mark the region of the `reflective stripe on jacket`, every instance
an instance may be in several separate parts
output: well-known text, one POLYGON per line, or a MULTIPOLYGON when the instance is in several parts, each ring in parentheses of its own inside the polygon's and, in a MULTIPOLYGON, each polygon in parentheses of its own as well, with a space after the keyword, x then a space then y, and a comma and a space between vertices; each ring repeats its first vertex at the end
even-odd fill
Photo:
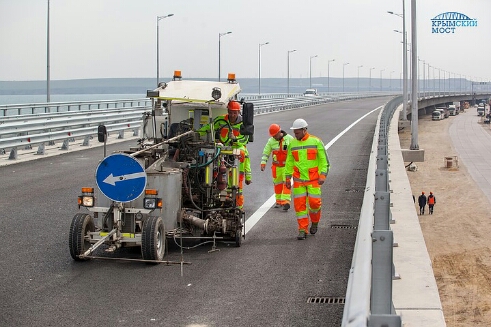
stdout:
MULTIPOLYGON (((216 117, 213 122, 214 131, 218 131, 219 133, 217 140, 218 141, 225 145, 231 145, 233 143, 239 146, 245 146, 249 140, 249 136, 240 134, 240 128, 243 123, 242 117, 240 114, 237 118, 237 121, 234 123, 230 123, 229 120, 228 114, 216 117), (229 136, 229 123, 232 130, 232 132, 236 140, 232 141, 229 136)), ((198 131, 201 136, 205 135, 208 132, 210 132, 210 123, 200 128, 198 131)))
POLYGON ((298 181, 305 182, 321 179, 325 179, 330 169, 330 165, 327 154, 322 141, 317 137, 306 133, 302 140, 293 139, 290 143, 286 162, 285 174, 287 179, 293 178, 298 181))
POLYGON ((433 195, 429 195, 427 201, 428 199, 428 204, 434 204, 436 203, 436 199, 433 195))
POLYGON ((283 136, 278 142, 274 137, 270 137, 263 150, 262 158, 261 160, 261 164, 266 164, 270 155, 272 156, 272 164, 275 166, 281 167, 285 166, 287 156, 287 152, 288 146, 294 137, 290 135, 283 131, 282 130, 283 136))

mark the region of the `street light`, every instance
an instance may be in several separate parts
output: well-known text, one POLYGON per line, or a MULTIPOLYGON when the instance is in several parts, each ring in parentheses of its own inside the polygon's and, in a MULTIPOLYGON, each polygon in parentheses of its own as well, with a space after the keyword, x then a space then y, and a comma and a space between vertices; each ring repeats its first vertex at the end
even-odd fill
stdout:
POLYGON ((290 53, 296 52, 297 50, 296 49, 292 50, 288 50, 287 63, 287 91, 288 97, 290 93, 289 91, 290 85, 289 81, 290 77, 289 69, 290 65, 290 61, 289 56, 290 58, 290 53))
POLYGON ((408 82, 407 59, 407 36, 405 20, 406 15, 405 14, 405 0, 402 0, 403 14, 401 15, 388 10, 388 13, 401 17, 403 21, 403 29, 402 33, 403 37, 403 103, 402 116, 402 120, 407 120, 407 115, 408 93, 408 82))
POLYGON ((382 91, 382 72, 386 70, 385 69, 381 69, 380 72, 380 91, 382 91))
POLYGON ((395 71, 391 71, 390 73, 389 82, 389 89, 390 93, 392 90, 392 86, 391 88, 392 82, 392 73, 396 72, 395 71))
POLYGON ((349 61, 348 63, 343 63, 343 80, 342 78, 343 86, 342 90, 344 93, 344 67, 347 65, 349 65, 349 61))
POLYGON ((369 69, 369 92, 371 92, 371 72, 374 68, 375 70, 375 67, 373 67, 369 69))
POLYGON ((312 74, 311 75, 312 68, 311 70, 312 63, 312 59, 318 57, 318 55, 313 55, 315 56, 310 56, 309 69, 309 88, 313 87, 312 86, 311 80, 311 76, 312 74))
POLYGON ((218 66, 218 80, 220 83, 221 73, 221 42, 220 40, 222 36, 227 35, 232 33, 230 30, 229 32, 219 33, 219 49, 218 66))
POLYGON ((361 67, 362 69, 363 65, 361 65, 356 68, 358 68, 357 81, 357 93, 359 93, 359 71, 361 67))
POLYGON ((269 42, 264 42, 266 43, 259 44, 259 76, 259 82, 258 93, 260 96, 261 92, 261 47, 265 45, 269 44, 269 42))
POLYGON ((50 1, 48 0, 47 5, 47 101, 49 104, 50 100, 50 20, 49 16, 50 12, 50 1))
POLYGON ((157 16, 157 87, 159 83, 159 21, 165 18, 173 16, 175 14, 167 14, 169 15, 161 16, 157 16))
POLYGON ((331 59, 333 60, 328 60, 328 88, 327 92, 329 93, 330 87, 330 76, 329 67, 331 62, 335 61, 335 59, 331 59))
POLYGON ((412 97, 411 106, 411 141, 410 150, 419 150, 418 139, 418 94, 417 61, 417 21, 416 0, 411 0, 411 53, 412 51, 411 60, 412 63, 411 68, 412 72, 411 73, 412 76, 411 81, 412 85, 411 90, 411 99, 412 97))

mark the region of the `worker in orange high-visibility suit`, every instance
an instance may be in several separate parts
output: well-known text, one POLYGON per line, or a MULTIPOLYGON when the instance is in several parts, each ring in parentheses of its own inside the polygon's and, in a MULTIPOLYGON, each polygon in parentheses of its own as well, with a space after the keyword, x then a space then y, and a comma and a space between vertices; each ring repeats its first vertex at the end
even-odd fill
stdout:
MULTIPOLYGON (((249 140, 249 136, 240 134, 240 127, 242 126, 243 122, 240 112, 241 107, 239 102, 231 100, 227 106, 228 114, 216 117, 213 122, 213 131, 218 132, 218 135, 216 141, 226 146, 232 146, 240 151, 239 164, 239 182, 236 200, 236 204, 238 208, 242 209, 244 204, 243 188, 244 180, 247 185, 252 184, 252 178, 249 154, 246 146, 249 140)), ((201 127, 198 131, 201 136, 202 136, 211 131, 211 126, 208 124, 201 127)), ((229 182, 231 182, 233 178, 228 178, 229 182)))
POLYGON ((307 122, 303 119, 296 119, 293 123, 291 129, 293 130, 295 137, 289 144, 285 170, 286 179, 285 182, 287 188, 291 188, 291 180, 293 177, 293 194, 294 208, 296 213, 299 233, 296 239, 304 240, 308 233, 309 219, 311 223, 310 234, 314 234, 318 231, 318 226, 321 216, 321 208, 322 204, 321 191, 321 187, 324 183, 330 168, 328 157, 322 140, 315 136, 311 135, 307 132, 307 122))
POLYGON ((287 155, 287 149, 289 144, 293 137, 282 130, 278 124, 271 124, 269 128, 269 133, 271 137, 268 140, 263 150, 263 154, 261 160, 261 171, 265 170, 267 162, 271 154, 272 160, 272 166, 271 164, 273 182, 276 201, 275 208, 283 207, 283 210, 286 211, 290 209, 291 194, 291 190, 285 186, 285 166, 287 155))

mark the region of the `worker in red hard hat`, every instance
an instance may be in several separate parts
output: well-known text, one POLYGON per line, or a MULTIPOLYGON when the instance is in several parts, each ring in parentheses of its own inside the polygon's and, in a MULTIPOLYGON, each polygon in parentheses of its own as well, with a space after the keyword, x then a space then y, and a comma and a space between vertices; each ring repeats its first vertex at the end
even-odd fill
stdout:
MULTIPOLYGON (((213 131, 216 132, 216 141, 226 146, 230 146, 240 151, 239 176, 239 182, 236 200, 236 204, 238 208, 242 209, 244 204, 244 198, 242 193, 244 181, 248 185, 252 183, 252 178, 249 154, 246 146, 249 140, 249 136, 240 134, 240 129, 243 123, 242 117, 240 113, 241 107, 241 103, 231 99, 227 105, 227 114, 216 117, 213 122, 213 131)), ((211 127, 208 123, 198 130, 199 134, 202 136, 211 131, 211 127)), ((229 177, 229 187, 231 187, 230 183, 233 179, 229 177)))
POLYGON ((276 201, 274 208, 282 207, 284 211, 290 210, 291 192, 285 185, 285 166, 288 146, 293 137, 285 132, 278 124, 271 124, 269 128, 269 135, 271 136, 268 140, 263 150, 261 161, 261 171, 265 170, 267 162, 271 154, 272 160, 272 166, 271 164, 273 182, 276 201))
POLYGON ((285 169, 285 184, 287 188, 292 188, 291 181, 293 178, 293 195, 294 207, 297 219, 299 233, 296 239, 304 240, 309 232, 314 235, 318 229, 318 225, 321 217, 322 197, 321 187, 324 183, 328 174, 330 167, 328 156, 323 143, 321 139, 308 133, 307 130, 308 123, 303 119, 299 118, 294 121, 291 128, 295 136, 288 146, 288 151, 285 169), (309 230, 308 230, 310 220, 311 225, 309 230))

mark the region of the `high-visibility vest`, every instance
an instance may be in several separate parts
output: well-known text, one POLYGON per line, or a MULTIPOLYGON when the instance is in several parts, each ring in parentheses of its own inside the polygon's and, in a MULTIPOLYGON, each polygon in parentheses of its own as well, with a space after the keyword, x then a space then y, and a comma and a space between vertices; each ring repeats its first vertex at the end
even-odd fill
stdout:
MULTIPOLYGON (((240 134, 240 128, 243 123, 242 117, 243 116, 239 115, 235 123, 231 123, 229 120, 228 114, 216 117, 213 122, 213 130, 219 132, 218 139, 216 140, 225 145, 231 145, 233 144, 239 146, 245 146, 249 140, 249 136, 240 134), (231 129, 231 131, 236 140, 233 143, 229 133, 230 133, 229 126, 231 129)), ((210 132, 210 124, 206 124, 197 131, 201 134, 199 135, 204 135, 208 132, 210 132)))
POLYGON ((428 204, 435 204, 435 197, 433 195, 429 195, 431 196, 428 196, 428 204))
POLYGON ((306 182, 321 179, 325 179, 330 169, 330 165, 323 141, 316 137, 307 133, 301 140, 293 139, 290 143, 286 162, 285 175, 287 180, 292 178, 297 181, 302 182, 306 182))
POLYGON ((294 139, 291 135, 285 133, 283 137, 278 141, 274 137, 270 137, 263 150, 263 156, 262 154, 261 164, 266 164, 270 155, 271 155, 272 159, 272 165, 279 167, 285 167, 288 150, 288 146, 290 142, 294 139))

